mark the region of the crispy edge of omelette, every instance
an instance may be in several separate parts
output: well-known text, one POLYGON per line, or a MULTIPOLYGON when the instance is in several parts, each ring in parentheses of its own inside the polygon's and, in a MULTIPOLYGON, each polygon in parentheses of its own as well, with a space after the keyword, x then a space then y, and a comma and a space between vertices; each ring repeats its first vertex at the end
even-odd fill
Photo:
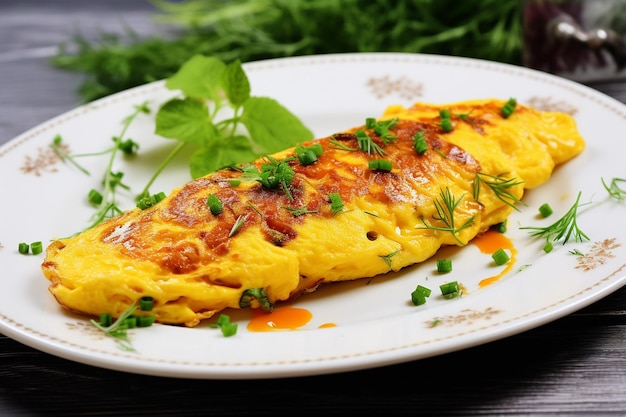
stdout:
MULTIPOLYGON (((394 173, 370 173, 366 162, 380 156, 338 149, 329 145, 329 137, 315 142, 326 144, 324 153, 316 165, 330 170, 312 170, 309 176, 297 171, 301 191, 296 198, 310 194, 316 198, 297 200, 312 212, 287 224, 284 216, 253 222, 260 211, 256 194, 236 198, 224 183, 237 174, 220 172, 191 182, 173 192, 158 205, 146 211, 132 210, 74 238, 55 241, 48 248, 42 270, 51 283, 50 290, 60 304, 71 310, 90 315, 108 312, 117 317, 135 299, 148 294, 155 299, 157 322, 193 326, 225 308, 239 308, 242 294, 247 289, 262 288, 272 304, 316 289, 320 284, 375 276, 429 259, 443 245, 464 244, 491 226, 505 220, 513 209, 490 194, 478 202, 468 197, 461 200, 456 217, 460 224, 473 217, 474 223, 456 235, 419 226, 419 218, 434 222, 436 215, 433 204, 443 186, 451 188, 456 196, 471 195, 473 176, 480 171, 522 179, 525 183, 511 190, 518 199, 522 197, 524 187, 533 188, 546 181, 556 165, 572 158, 583 150, 584 143, 571 116, 537 111, 520 105, 508 120, 497 115, 504 101, 481 100, 445 105, 416 104, 410 108, 391 106, 381 119, 399 118, 400 128, 411 123, 429 129, 428 143, 447 157, 430 153, 429 157, 439 158, 440 167, 433 161, 421 176, 415 174, 415 166, 394 159, 394 173), (225 221, 213 226, 214 240, 208 232, 198 241, 198 224, 207 229, 210 222, 193 223, 198 216, 206 216, 206 197, 211 192, 220 193, 232 206, 225 221), (439 109, 448 108, 453 115, 454 130, 448 134, 435 131, 439 119, 439 109), (519 155, 532 149, 544 156, 545 164, 533 163, 536 168, 523 175, 518 172, 529 161, 519 155), (338 215, 329 213, 328 194, 334 190, 342 196, 346 208, 338 215), (240 214, 245 213, 244 228, 233 237, 223 236, 240 214), (411 178, 409 187, 388 180, 394 176, 411 178), (323 183, 324 175, 333 174, 331 184, 323 183), (367 176, 368 188, 355 181, 367 176), (447 165, 452 161, 463 169, 447 165), (529 186, 526 176, 533 176, 529 186), (268 240, 268 230, 275 234, 268 240), (531 127, 536 123, 540 133, 531 127)), ((264 190, 256 183, 247 183, 242 189, 259 191, 269 203, 261 209, 279 212, 288 202, 276 198, 280 193, 264 190)), ((344 132, 347 147, 356 145, 354 133, 359 127, 344 132)), ((277 160, 293 155, 294 148, 273 155, 277 160)), ((393 154, 394 144, 384 148, 393 154)))

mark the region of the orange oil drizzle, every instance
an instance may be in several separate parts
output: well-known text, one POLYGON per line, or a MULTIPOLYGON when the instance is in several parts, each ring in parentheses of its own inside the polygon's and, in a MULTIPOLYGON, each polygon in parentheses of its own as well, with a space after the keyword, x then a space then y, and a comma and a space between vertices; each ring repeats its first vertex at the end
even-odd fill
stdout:
POLYGON ((264 312, 258 309, 254 309, 254 316, 248 324, 247 329, 253 332, 263 332, 281 330, 295 330, 305 325, 312 319, 312 313, 305 309, 286 306, 278 308, 269 313, 264 312))
POLYGON ((505 268, 498 274, 484 279, 479 282, 479 287, 484 287, 492 284, 500 279, 512 269, 517 259, 517 251, 510 239, 502 234, 494 230, 490 230, 473 240, 472 243, 477 246, 482 253, 488 254, 492 254, 501 248, 507 250, 510 256, 510 259, 505 268))

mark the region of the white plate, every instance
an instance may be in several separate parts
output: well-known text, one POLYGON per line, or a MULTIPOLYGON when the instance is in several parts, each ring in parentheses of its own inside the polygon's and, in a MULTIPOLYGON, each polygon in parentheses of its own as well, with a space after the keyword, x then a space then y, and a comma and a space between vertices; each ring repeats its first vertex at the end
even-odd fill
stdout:
MULTIPOLYGON (((193 329, 159 325, 129 332, 135 352, 126 352, 94 330, 85 318, 64 312, 48 292, 48 285, 39 268, 44 257, 17 253, 18 242, 33 242, 71 234, 83 228, 92 212, 83 199, 86 192, 100 183, 99 175, 85 176, 72 167, 55 161, 47 147, 58 133, 75 153, 96 152, 110 145, 112 136, 120 134, 122 120, 132 113, 133 106, 148 100, 155 107, 173 94, 160 81, 117 94, 64 114, 29 131, 0 148, 0 219, 0 332, 36 349, 86 364, 135 373, 177 377, 228 379, 284 377, 342 372, 416 360, 485 343, 531 329, 571 313, 600 299, 626 284, 626 228, 621 227, 626 210, 625 203, 610 199, 600 180, 626 176, 623 157, 626 152, 626 106, 575 82, 523 68, 476 60, 414 54, 346 54, 272 60, 245 64, 254 95, 273 97, 297 114, 319 137, 363 123, 366 117, 380 115, 388 104, 409 104, 415 101, 441 103, 478 98, 517 98, 520 103, 573 113, 589 146, 580 156, 557 169, 550 182, 524 196, 528 207, 510 217, 508 234, 519 252, 514 269, 494 284, 480 289, 477 282, 502 270, 491 263, 491 258, 471 244, 460 250, 445 249, 442 255, 454 259, 454 271, 444 276, 436 274, 434 260, 386 276, 325 287, 290 304, 313 314, 310 323, 294 331, 250 332, 245 328, 250 313, 230 312, 239 325, 237 336, 225 338, 207 322, 193 329), (543 241, 532 238, 518 226, 544 226, 552 222, 536 218, 538 206, 547 201, 555 210, 554 220, 568 210, 580 190, 583 202, 593 201, 579 211, 578 224, 590 238, 590 242, 557 244, 551 254, 542 253, 543 241), (449 300, 437 296, 439 284, 456 279, 466 287, 465 297, 449 300), (420 282, 434 290, 426 305, 415 307, 410 302, 410 294, 420 282), (583 252, 584 258, 570 253, 573 248, 583 252), (335 323, 336 327, 320 328, 324 323, 335 323)), ((127 174, 126 181, 139 192, 153 166, 145 155, 163 156, 174 142, 154 136, 153 116, 142 116, 132 125, 128 136, 141 143, 141 157, 121 167, 127 174)), ((168 190, 189 180, 184 159, 173 165, 152 190, 168 190)), ((103 173, 107 158, 82 158, 82 162, 94 173, 103 173)))

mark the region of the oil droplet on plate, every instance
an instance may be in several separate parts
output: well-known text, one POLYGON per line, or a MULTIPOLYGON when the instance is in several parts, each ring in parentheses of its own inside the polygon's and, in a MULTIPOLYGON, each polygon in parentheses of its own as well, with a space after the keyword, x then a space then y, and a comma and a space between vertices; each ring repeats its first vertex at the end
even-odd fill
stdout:
POLYGON ((254 311, 254 316, 248 324, 247 329, 253 332, 263 332, 281 330, 295 330, 307 324, 311 320, 312 315, 308 310, 301 308, 287 307, 279 307, 269 313, 263 311, 259 309, 254 311))
POLYGON ((482 253, 488 254, 492 254, 501 248, 507 250, 510 255, 510 259, 505 268, 498 274, 484 279, 480 281, 479 286, 484 287, 497 281, 510 271, 513 267, 516 261, 517 250, 510 239, 501 233, 494 230, 489 230, 482 235, 474 239, 472 243, 477 246, 482 253))

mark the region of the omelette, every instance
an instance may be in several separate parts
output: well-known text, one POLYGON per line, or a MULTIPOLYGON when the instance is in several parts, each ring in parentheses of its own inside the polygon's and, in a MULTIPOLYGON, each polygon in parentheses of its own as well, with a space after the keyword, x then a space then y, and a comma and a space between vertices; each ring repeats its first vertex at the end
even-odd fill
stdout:
POLYGON ((48 246, 42 268, 54 298, 67 309, 94 317, 105 312, 117 317, 140 297, 152 296, 156 323, 193 326, 227 308, 260 308, 271 311, 275 304, 315 290, 322 284, 376 276, 427 260, 445 245, 462 246, 491 227, 506 220, 522 199, 525 189, 535 188, 548 181, 556 167, 581 153, 585 145, 572 116, 564 113, 542 111, 510 101, 487 99, 444 104, 416 103, 410 107, 390 106, 381 117, 365 119, 365 124, 270 155, 266 155, 251 163, 229 166, 181 186, 150 208, 135 208, 72 237, 55 240, 48 246))

